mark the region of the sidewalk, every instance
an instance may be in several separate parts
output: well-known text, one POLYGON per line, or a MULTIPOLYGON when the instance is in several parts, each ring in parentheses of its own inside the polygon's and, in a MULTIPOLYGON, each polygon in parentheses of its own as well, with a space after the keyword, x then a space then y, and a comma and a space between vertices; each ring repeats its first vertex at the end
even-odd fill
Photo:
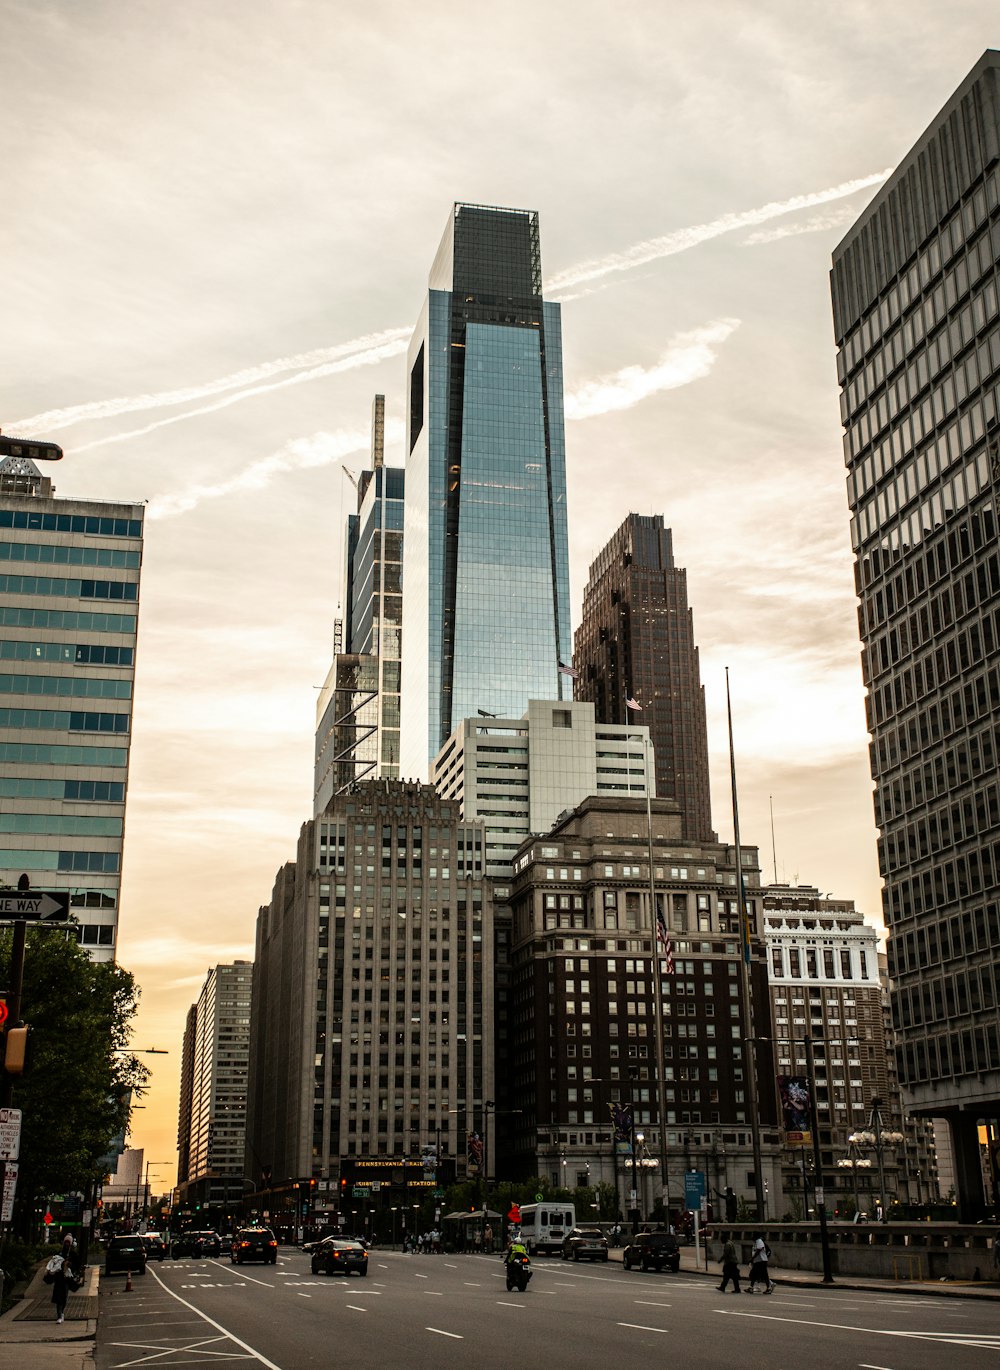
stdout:
POLYGON ((18 1370, 94 1370, 93 1349, 97 1326, 98 1298, 100 1267, 94 1263, 86 1268, 82 1288, 69 1296, 63 1325, 56 1324, 51 1287, 43 1282, 44 1266, 40 1266, 29 1283, 23 1297, 0 1320, 0 1364, 17 1364, 18 1370), (17 1345, 13 1355, 2 1350, 9 1345, 17 1345))

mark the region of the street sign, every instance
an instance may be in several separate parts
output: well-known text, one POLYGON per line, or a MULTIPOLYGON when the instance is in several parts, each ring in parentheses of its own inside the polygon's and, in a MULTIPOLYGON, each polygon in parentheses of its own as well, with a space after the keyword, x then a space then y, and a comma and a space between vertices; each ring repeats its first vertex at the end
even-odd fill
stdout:
POLYGON ((51 891, 7 892, 0 894, 0 920, 49 921, 64 921, 68 918, 69 904, 69 890, 51 891))
POLYGON ((18 1166, 17 1162, 6 1161, 4 1168, 2 1198, 0 1198, 0 1222, 8 1223, 12 1221, 13 1213, 13 1207, 18 1171, 18 1166))
POLYGON ((361 1187, 354 1187, 352 1191, 352 1197, 356 1199, 366 1197, 369 1192, 367 1188, 361 1187))
POLYGON ((0 1027, 2 1027, 7 1020, 9 1011, 5 999, 0 998, 0 1027))
POLYGON ((700 1211, 706 1195, 706 1178, 704 1173, 700 1171, 686 1171, 684 1175, 684 1193, 685 1209, 692 1211, 696 1210, 700 1211))
POLYGON ((22 1113, 20 1109, 12 1108, 0 1108, 0 1160, 11 1161, 18 1160, 22 1113))

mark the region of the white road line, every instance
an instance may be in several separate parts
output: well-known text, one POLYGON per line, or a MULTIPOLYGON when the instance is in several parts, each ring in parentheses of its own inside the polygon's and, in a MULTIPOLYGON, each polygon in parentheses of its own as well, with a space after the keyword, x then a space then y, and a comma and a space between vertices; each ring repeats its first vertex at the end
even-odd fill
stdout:
POLYGON ((823 1327, 832 1330, 919 1340, 941 1345, 948 1344, 996 1349, 1000 1348, 1000 1335, 987 1333, 929 1332, 871 1327, 860 1327, 847 1324, 836 1324, 805 1320, 775 1317, 763 1314, 739 1313, 734 1310, 715 1310, 733 1316, 743 1316, 760 1320, 775 1321, 785 1324, 800 1324, 812 1327, 823 1327))
POLYGON ((892 1370, 888 1367, 870 1365, 866 1363, 859 1363, 859 1370, 892 1370))
POLYGON ((425 1291, 425 1296, 438 1297, 442 1297, 444 1296, 442 1291, 425 1291))
POLYGON ((277 1365, 227 1329, 166 1286, 160 1277, 154 1272, 150 1272, 165 1292, 203 1319, 203 1320, 245 1351, 268 1370, 282 1370, 277 1365))
POLYGON ((304 1294, 300 1292, 298 1294, 299 1297, 303 1297, 308 1298, 312 1297, 311 1294, 304 1294))
POLYGON ((661 1303, 656 1303, 651 1301, 639 1300, 635 1300, 636 1305, 668 1308, 672 1306, 671 1304, 661 1303))
POLYGON ((616 1325, 637 1330, 643 1330, 660 1333, 665 1333, 667 1329, 628 1323, 620 1322, 616 1325))
POLYGON ((481 1287, 480 1282, 462 1282, 467 1287, 477 1287, 475 1288, 481 1287))
POLYGON ((346 1305, 346 1307, 355 1311, 360 1311, 367 1312, 368 1310, 362 1307, 354 1305, 346 1305))
POLYGON ((526 1305, 512 1304, 507 1300, 501 1301, 501 1300, 496 1301, 498 1307, 499 1306, 509 1308, 524 1308, 526 1305))
POLYGON ((415 1272, 415 1277, 418 1278, 429 1279, 429 1276, 427 1275, 415 1272))
POLYGON ((428 1326, 424 1329, 429 1332, 455 1339, 465 1339, 461 1335, 428 1326))
POLYGON ((444 1262, 446 1268, 450 1268, 454 1269, 459 1268, 456 1264, 444 1262))

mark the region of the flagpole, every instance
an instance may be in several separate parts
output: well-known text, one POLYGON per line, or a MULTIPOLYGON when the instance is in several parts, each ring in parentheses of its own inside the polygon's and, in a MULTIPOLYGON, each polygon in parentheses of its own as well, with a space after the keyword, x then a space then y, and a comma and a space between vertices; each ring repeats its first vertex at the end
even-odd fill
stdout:
POLYGON ((652 967, 654 987, 654 998, 657 1088, 661 1165, 661 1190, 666 1226, 670 1228, 669 1179, 666 1122, 666 1094, 664 1040, 664 1018, 655 885, 651 800, 650 795, 652 771, 648 727, 644 734, 645 790, 648 846, 650 931, 652 945, 652 967))
POLYGON ((757 1220, 760 1224, 765 1220, 760 1124, 756 1075, 756 1059, 753 1049, 754 1033, 750 976, 750 929, 742 865, 734 746, 729 683, 729 671, 726 667, 727 719, 728 723, 737 895, 741 945, 740 968, 741 997, 746 1033, 744 1043, 746 1078, 751 1124, 754 1166, 757 1220))

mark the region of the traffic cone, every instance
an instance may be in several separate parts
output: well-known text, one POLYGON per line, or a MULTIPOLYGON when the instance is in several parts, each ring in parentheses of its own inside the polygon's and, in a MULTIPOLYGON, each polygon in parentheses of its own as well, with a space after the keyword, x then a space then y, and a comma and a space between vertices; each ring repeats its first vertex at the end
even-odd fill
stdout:
POLYGON ((126 1283, 124 1292, 133 1292, 132 1274, 131 1270, 127 1270, 127 1274, 126 1283))

